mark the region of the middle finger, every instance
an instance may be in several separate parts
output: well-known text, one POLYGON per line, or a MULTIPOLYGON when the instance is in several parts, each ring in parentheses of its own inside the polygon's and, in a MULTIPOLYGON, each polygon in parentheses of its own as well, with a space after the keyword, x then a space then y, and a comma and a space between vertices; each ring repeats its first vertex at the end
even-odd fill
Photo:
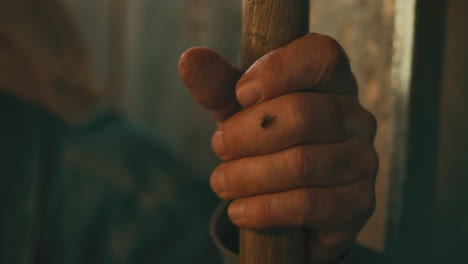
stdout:
POLYGON ((348 140, 342 143, 319 145, 307 145, 297 146, 278 152, 270 154, 239 159, 227 162, 216 168, 211 177, 211 184, 213 189, 221 199, 231 200, 268 193, 280 192, 302 187, 327 187, 346 184, 355 181, 363 175, 360 171, 361 160, 368 160, 367 153, 372 154, 370 151, 366 151, 365 146, 354 140, 348 140))

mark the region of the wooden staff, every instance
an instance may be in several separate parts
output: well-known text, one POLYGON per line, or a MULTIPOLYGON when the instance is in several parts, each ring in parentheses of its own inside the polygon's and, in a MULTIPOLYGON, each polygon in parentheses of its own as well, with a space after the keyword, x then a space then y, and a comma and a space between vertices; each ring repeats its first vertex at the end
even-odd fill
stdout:
MULTIPOLYGON (((243 19, 241 57, 242 68, 244 71, 249 68, 251 64, 265 54, 286 44, 308 33, 309 21, 309 0, 243 0, 243 19)), ((304 232, 303 228, 297 227, 288 227, 262 231, 240 230, 240 264, 302 264, 306 262, 304 232)))

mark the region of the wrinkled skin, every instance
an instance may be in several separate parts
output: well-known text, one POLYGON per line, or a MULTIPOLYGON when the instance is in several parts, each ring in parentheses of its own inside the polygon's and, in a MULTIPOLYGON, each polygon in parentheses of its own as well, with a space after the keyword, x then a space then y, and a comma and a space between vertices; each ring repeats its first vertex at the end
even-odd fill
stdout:
POLYGON ((304 226, 308 231, 309 260, 314 263, 327 263, 341 257, 354 242, 357 235, 374 211, 375 203, 374 185, 378 167, 378 159, 373 143, 376 130, 376 119, 360 105, 357 95, 357 83, 351 71, 348 58, 340 45, 332 38, 316 34, 310 34, 264 56, 243 74, 218 55, 206 48, 192 48, 183 54, 179 63, 179 72, 183 81, 197 102, 213 114, 218 122, 218 128, 212 139, 213 150, 224 163, 215 169, 211 177, 211 186, 215 193, 224 200, 234 200, 227 211, 233 223, 241 228, 258 229, 286 226, 304 226))

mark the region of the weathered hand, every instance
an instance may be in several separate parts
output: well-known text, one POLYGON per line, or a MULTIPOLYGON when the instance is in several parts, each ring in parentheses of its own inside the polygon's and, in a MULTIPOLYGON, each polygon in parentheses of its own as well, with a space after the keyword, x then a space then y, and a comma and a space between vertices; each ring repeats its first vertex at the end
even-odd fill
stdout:
POLYGON ((211 182, 212 188, 222 199, 233 200, 228 211, 231 220, 239 227, 257 229, 284 226, 305 226, 309 231, 309 244, 310 260, 314 263, 327 263, 342 255, 353 243, 356 236, 373 212, 375 204, 374 183, 378 165, 378 159, 373 146, 376 124, 374 117, 360 105, 357 96, 357 86, 344 51, 336 41, 328 37, 316 34, 310 34, 262 57, 243 75, 219 56, 206 48, 194 48, 184 53, 179 64, 179 71, 182 79, 196 100, 216 117, 220 124, 212 139, 213 150, 224 162, 212 173, 211 182))

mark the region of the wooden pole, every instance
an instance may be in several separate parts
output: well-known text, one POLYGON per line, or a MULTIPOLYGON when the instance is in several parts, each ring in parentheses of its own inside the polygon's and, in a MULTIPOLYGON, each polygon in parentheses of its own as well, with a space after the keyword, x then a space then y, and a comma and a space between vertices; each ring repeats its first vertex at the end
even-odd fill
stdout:
MULTIPOLYGON (((243 0, 243 18, 241 56, 242 69, 245 71, 254 62, 266 53, 283 46, 292 41, 308 33, 309 21, 309 0, 243 0)), ((253 231, 244 229, 240 231, 240 264, 301 264, 306 262, 304 228, 296 227, 288 227, 262 231, 253 231)))

